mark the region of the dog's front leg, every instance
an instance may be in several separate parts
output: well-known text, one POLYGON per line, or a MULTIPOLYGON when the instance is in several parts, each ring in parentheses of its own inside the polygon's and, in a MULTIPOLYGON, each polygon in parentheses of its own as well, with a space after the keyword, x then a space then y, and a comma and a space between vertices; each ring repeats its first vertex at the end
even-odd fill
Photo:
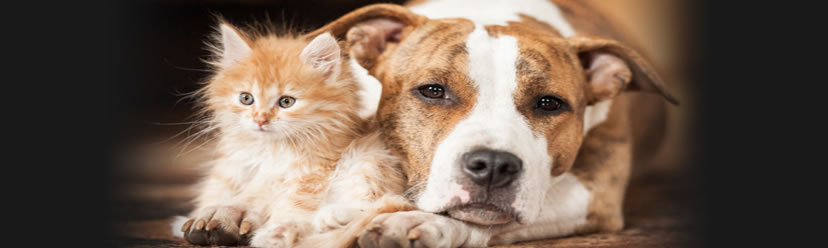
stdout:
POLYGON ((358 240, 358 244, 362 248, 387 247, 427 247, 431 248, 440 247, 485 247, 489 237, 480 228, 446 216, 416 210, 412 211, 389 213, 380 215, 375 218, 358 240))

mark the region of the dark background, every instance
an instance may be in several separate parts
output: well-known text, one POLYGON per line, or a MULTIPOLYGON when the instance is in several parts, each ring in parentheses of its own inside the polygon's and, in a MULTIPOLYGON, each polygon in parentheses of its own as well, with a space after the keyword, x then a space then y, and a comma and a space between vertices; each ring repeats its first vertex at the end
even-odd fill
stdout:
POLYGON ((282 26, 288 26, 295 32, 308 31, 323 25, 358 7, 377 2, 400 3, 405 1, 373 1, 347 0, 325 1, 314 0, 298 1, 259 1, 255 0, 239 1, 213 1, 150 1, 137 5, 131 20, 140 22, 133 31, 139 37, 134 37, 135 49, 130 50, 144 73, 138 75, 144 79, 136 82, 137 86, 128 90, 132 102, 137 108, 132 135, 131 140, 174 133, 182 129, 182 125, 157 125, 157 123, 176 123, 189 121, 193 110, 193 101, 182 100, 184 94, 192 92, 200 87, 199 83, 208 75, 207 67, 203 60, 208 54, 204 42, 213 31, 217 15, 235 25, 241 26, 253 22, 266 23, 274 26, 282 32, 282 26))
MULTIPOLYGON (((204 74, 198 71, 204 66, 190 56, 205 53, 200 46, 186 46, 196 37, 201 37, 209 28, 196 23, 210 23, 209 13, 216 11, 232 21, 261 20, 265 17, 293 19, 297 25, 318 26, 359 5, 324 4, 320 1, 291 1, 282 6, 313 11, 320 19, 305 18, 301 12, 275 7, 263 11, 256 5, 266 1, 246 1, 254 7, 220 1, 60 2, 37 1, 3 7, 3 64, 5 93, 10 97, 3 99, 6 154, 9 158, 3 180, 8 228, 14 229, 7 239, 32 244, 106 246, 111 221, 118 216, 112 209, 111 195, 116 193, 120 178, 116 176, 119 152, 132 141, 145 138, 151 134, 175 131, 147 123, 173 121, 190 110, 187 103, 174 104, 179 98, 174 93, 191 91, 204 74)), ((813 203, 824 195, 821 174, 815 171, 826 164, 822 159, 823 123, 802 117, 821 116, 823 77, 808 78, 809 73, 824 71, 822 62, 812 60, 822 58, 824 43, 817 39, 824 14, 807 12, 818 8, 788 2, 767 3, 700 0, 686 10, 693 18, 694 36, 686 37, 689 51, 695 59, 687 67, 689 81, 693 81, 695 118, 687 121, 691 147, 687 162, 698 177, 699 210, 703 225, 699 228, 706 246, 801 246, 824 235, 824 205, 813 203)))

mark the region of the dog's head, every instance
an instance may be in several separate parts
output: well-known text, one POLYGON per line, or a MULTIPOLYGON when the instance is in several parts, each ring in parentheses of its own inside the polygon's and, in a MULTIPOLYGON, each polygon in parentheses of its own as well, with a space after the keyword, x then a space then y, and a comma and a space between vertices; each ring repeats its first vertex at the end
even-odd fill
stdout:
POLYGON ((651 69, 636 53, 612 40, 581 36, 564 38, 547 25, 529 18, 503 25, 477 25, 468 19, 429 19, 396 5, 372 5, 355 11, 309 35, 327 31, 348 42, 350 55, 383 84, 382 95, 377 113, 388 145, 405 161, 403 168, 408 178, 409 193, 418 207, 425 211, 448 214, 455 218, 479 224, 528 223, 537 217, 547 189, 554 186, 557 178, 572 166, 586 130, 585 112, 589 106, 612 98, 623 89, 656 91, 673 101, 651 69))

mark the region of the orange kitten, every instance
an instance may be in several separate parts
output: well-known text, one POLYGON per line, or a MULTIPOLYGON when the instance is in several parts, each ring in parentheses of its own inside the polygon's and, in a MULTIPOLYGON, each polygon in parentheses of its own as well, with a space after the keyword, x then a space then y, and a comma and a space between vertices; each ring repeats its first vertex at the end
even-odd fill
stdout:
MULTIPOLYGON (((278 37, 274 35, 246 36, 226 23, 219 26, 218 45, 214 46, 217 59, 212 62, 216 71, 203 89, 199 92, 212 129, 217 138, 216 155, 199 187, 194 209, 188 218, 180 218, 173 228, 190 243, 202 245, 232 245, 249 243, 255 246, 278 247, 293 247, 300 237, 313 230, 311 221, 316 218, 324 222, 333 218, 314 216, 315 212, 323 202, 334 172, 341 178, 364 174, 361 179, 381 176, 402 179, 402 175, 393 167, 397 163, 374 133, 365 137, 361 132, 366 122, 356 115, 362 105, 357 92, 360 88, 342 61, 339 44, 331 35, 323 34, 309 42, 297 37, 278 37), (336 172, 337 162, 345 164, 342 170, 336 172)), ((337 185, 353 185, 353 200, 369 202, 387 192, 402 192, 402 186, 369 184, 359 180, 343 180, 337 185)), ((322 224, 326 226, 345 224, 338 220, 333 224, 322 224)))

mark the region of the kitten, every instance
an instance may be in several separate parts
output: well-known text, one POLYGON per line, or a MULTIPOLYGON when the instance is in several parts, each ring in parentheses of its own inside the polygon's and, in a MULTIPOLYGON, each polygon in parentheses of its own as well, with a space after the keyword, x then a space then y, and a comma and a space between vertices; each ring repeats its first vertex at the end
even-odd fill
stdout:
POLYGON ((173 226, 189 243, 201 245, 227 245, 248 244, 260 247, 292 247, 305 234, 318 230, 343 226, 359 207, 345 208, 345 221, 335 216, 343 211, 328 211, 316 212, 324 202, 329 204, 343 201, 324 196, 332 192, 328 187, 335 172, 341 180, 335 185, 349 185, 349 189, 341 189, 356 202, 369 203, 388 192, 402 193, 403 175, 394 166, 396 162, 375 134, 366 135, 367 130, 372 130, 358 114, 362 105, 358 93, 360 87, 344 64, 337 41, 328 34, 319 35, 311 41, 298 37, 278 37, 274 35, 244 35, 228 24, 221 24, 214 51, 216 59, 212 63, 216 71, 199 93, 210 128, 217 137, 216 156, 199 187, 194 209, 188 218, 179 218, 173 226), (394 183, 378 184, 365 181, 378 176, 392 178, 394 183), (343 169, 337 170, 338 163, 343 169), (346 179, 353 176, 359 179, 346 179))

